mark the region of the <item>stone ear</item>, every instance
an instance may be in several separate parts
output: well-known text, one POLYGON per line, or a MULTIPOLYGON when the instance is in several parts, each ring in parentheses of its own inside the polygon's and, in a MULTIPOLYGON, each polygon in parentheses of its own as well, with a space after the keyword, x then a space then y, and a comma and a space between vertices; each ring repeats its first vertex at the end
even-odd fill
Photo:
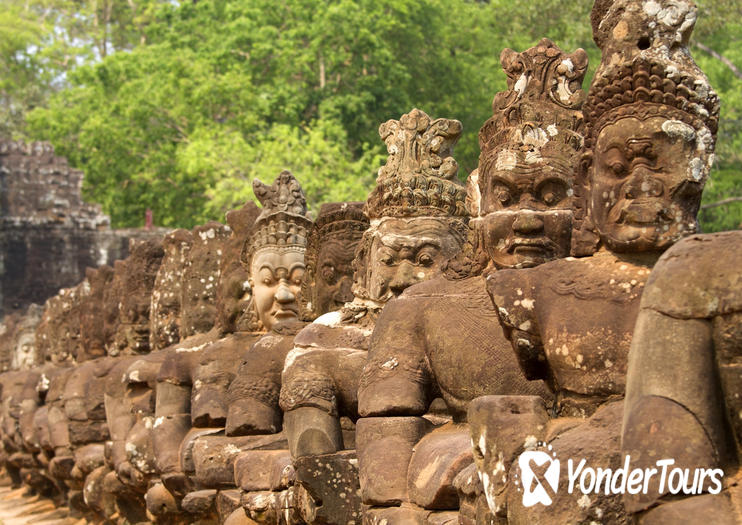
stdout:
POLYGON ((298 300, 300 307, 301 318, 305 320, 313 320, 317 317, 314 311, 315 306, 314 303, 314 298, 312 292, 316 289, 314 264, 310 263, 307 263, 303 274, 301 288, 298 300))

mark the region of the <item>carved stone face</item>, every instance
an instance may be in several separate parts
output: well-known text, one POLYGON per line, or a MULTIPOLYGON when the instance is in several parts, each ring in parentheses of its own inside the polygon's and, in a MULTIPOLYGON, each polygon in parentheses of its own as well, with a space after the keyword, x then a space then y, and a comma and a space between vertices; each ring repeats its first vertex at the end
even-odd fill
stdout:
POLYGON ((150 322, 150 341, 153 350, 164 348, 178 342, 180 338, 180 324, 183 278, 188 252, 191 246, 192 240, 190 232, 183 230, 177 230, 167 236, 163 242, 164 256, 156 277, 151 297, 150 322))
POLYGON ((156 310, 151 312, 151 328, 153 331, 152 340, 155 344, 155 348, 163 348, 178 341, 179 335, 180 294, 175 295, 173 292, 164 291, 158 303, 156 310))
POLYGON ((31 368, 37 361, 35 341, 35 335, 33 331, 25 331, 19 335, 13 356, 12 363, 15 369, 31 368))
POLYGON ((249 315, 246 315, 251 297, 251 289, 249 283, 249 277, 247 272, 240 264, 234 264, 229 267, 221 277, 220 282, 221 296, 221 304, 218 305, 220 309, 219 313, 221 328, 229 332, 249 330, 249 315))
POLYGON ((216 308, 214 304, 216 273, 205 277, 201 277, 197 280, 191 280, 186 283, 184 292, 182 309, 183 323, 183 333, 189 335, 208 332, 213 325, 216 315, 216 308), (208 280, 207 284, 212 286, 207 288, 200 280, 208 280))
POLYGON ((569 252, 572 226, 571 190, 567 176, 549 168, 545 162, 529 162, 528 154, 521 151, 504 150, 499 153, 497 161, 483 178, 485 184, 482 190, 482 230, 484 238, 484 249, 498 268, 515 268, 532 267, 553 259, 566 256, 569 252))
POLYGON ((706 160, 697 153, 695 132, 692 127, 682 122, 657 116, 641 119, 632 117, 624 118, 603 128, 597 138, 590 176, 592 183, 589 204, 594 224, 603 242, 613 251, 656 251, 665 249, 681 236, 697 229, 696 215, 700 201, 706 160))
POLYGON ((181 339, 195 334, 208 332, 214 325, 217 313, 215 302, 220 273, 221 262, 225 245, 229 232, 224 225, 214 222, 210 222, 205 225, 194 228, 193 233, 194 240, 189 252, 183 274, 181 313, 181 339))
POLYGON ((120 314, 120 329, 125 339, 125 344, 122 340, 122 348, 127 347, 135 352, 147 352, 149 349, 149 319, 150 303, 148 295, 145 289, 142 294, 133 295, 127 298, 123 298, 120 314))
POLYGON ((360 239, 360 234, 355 241, 345 238, 329 238, 324 240, 320 248, 317 260, 318 267, 315 271, 314 294, 316 303, 313 308, 320 314, 330 312, 341 308, 345 303, 353 300, 353 295, 351 289, 353 278, 352 262, 357 244, 360 239))
POLYGON ((251 272, 251 282, 253 290, 253 299, 257 315, 266 330, 270 330, 277 322, 298 319, 299 311, 298 297, 305 268, 304 261, 304 250, 282 250, 275 247, 271 247, 258 251, 253 257, 251 272))
POLYGON ((370 298, 376 301, 385 302, 391 298, 400 295, 405 288, 429 278, 439 272, 442 264, 455 255, 461 248, 461 240, 446 221, 435 218, 415 218, 411 219, 391 218, 383 221, 378 227, 372 242, 369 260, 369 272, 368 289, 370 298))

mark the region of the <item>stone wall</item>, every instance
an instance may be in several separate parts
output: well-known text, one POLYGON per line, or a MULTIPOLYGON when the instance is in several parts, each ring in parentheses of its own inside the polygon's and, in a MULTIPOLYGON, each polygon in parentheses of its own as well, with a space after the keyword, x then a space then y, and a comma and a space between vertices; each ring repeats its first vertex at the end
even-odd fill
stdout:
POLYGON ((163 235, 162 229, 147 230, 133 229, 111 230, 109 217, 102 213, 99 206, 85 203, 81 196, 83 173, 70 167, 66 159, 55 155, 50 143, 38 142, 27 144, 17 141, 0 140, 0 318, 12 312, 19 312, 32 303, 40 304, 63 288, 76 284, 83 278, 86 267, 96 267, 128 256, 129 238, 145 238, 163 235))

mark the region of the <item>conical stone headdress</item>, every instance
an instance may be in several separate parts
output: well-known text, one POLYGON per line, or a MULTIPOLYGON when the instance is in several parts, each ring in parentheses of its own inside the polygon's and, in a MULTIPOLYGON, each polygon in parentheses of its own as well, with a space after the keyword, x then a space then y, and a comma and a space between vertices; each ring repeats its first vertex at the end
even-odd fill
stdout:
POLYGON ((256 178, 253 182, 253 190, 262 207, 262 211, 255 221, 252 233, 245 245, 242 255, 242 259, 249 272, 253 254, 258 250, 268 247, 274 247, 284 249, 305 250, 308 232, 312 225, 312 221, 306 216, 307 209, 305 196, 296 178, 289 171, 283 170, 269 187, 256 178))

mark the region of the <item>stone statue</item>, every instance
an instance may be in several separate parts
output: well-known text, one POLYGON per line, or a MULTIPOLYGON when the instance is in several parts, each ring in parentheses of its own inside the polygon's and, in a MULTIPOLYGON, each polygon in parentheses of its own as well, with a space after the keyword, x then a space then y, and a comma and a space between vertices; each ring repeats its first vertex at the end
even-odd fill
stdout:
POLYGON ((742 345, 742 231, 688 237, 669 249, 656 264, 646 284, 629 356, 621 452, 630 456, 632 468, 657 468, 657 460, 674 459, 670 469, 688 469, 682 490, 674 480, 661 489, 657 479, 650 480, 646 493, 624 495, 627 511, 635 514, 638 523, 645 525, 673 522, 734 524, 741 521, 739 482, 740 433, 739 368, 737 361, 742 345), (696 475, 696 469, 720 469, 717 481, 696 475))
POLYGON ((422 111, 415 109, 398 120, 390 120, 380 126, 380 135, 387 145, 389 156, 385 165, 380 169, 376 187, 367 200, 365 210, 372 224, 364 235, 354 263, 355 268, 354 299, 340 310, 321 316, 297 335, 283 371, 281 393, 281 406, 297 477, 309 501, 324 501, 322 510, 310 503, 303 506, 304 519, 310 521, 318 519, 342 522, 360 517, 360 503, 357 493, 357 472, 354 452, 332 454, 337 451, 354 448, 354 422, 358 415, 358 382, 367 357, 368 341, 379 314, 388 300, 401 294, 407 287, 438 275, 444 263, 459 252, 466 238, 466 191, 456 178, 457 165, 451 154, 461 132, 461 123, 447 119, 432 119, 422 111), (342 472, 347 485, 345 492, 353 495, 343 502, 322 483, 323 477, 310 477, 311 463, 315 455, 324 455, 328 470, 324 475, 342 472))
MULTIPOLYGON (((162 250, 159 242, 150 240, 130 244, 131 254, 127 259, 117 264, 111 281, 124 294, 116 298, 119 312, 112 341, 107 348, 111 356, 88 359, 96 351, 86 352, 84 348, 72 356, 76 364, 68 374, 56 374, 64 378, 64 386, 58 386, 63 392, 55 407, 49 407, 47 418, 50 434, 54 431, 55 459, 58 464, 66 467, 56 470, 65 476, 65 482, 72 488, 71 499, 77 495, 85 501, 84 506, 95 511, 95 502, 81 495, 93 480, 88 478, 93 472, 104 466, 105 441, 109 438, 104 402, 108 374, 117 362, 116 355, 134 354, 148 351, 149 303, 154 279, 162 257, 162 250)), ((80 330, 81 319, 78 315, 77 326, 80 330)))
POLYGON ((163 362, 180 348, 191 348, 218 337, 215 331, 208 336, 198 331, 212 329, 216 315, 214 306, 221 263, 229 229, 215 221, 205 225, 195 227, 190 233, 179 229, 169 234, 163 242, 164 258, 155 278, 151 301, 150 325, 153 331, 149 334, 151 343, 162 345, 171 340, 176 343, 148 354, 132 355, 119 360, 109 374, 105 403, 111 434, 111 464, 119 485, 114 487, 118 512, 133 521, 146 514, 144 496, 150 484, 158 478, 159 470, 155 454, 153 436, 157 378, 163 362), (186 332, 192 334, 178 344, 186 332))
MULTIPOLYGON (((301 318, 308 321, 333 310, 350 292, 353 268, 351 264, 362 236, 368 225, 368 220, 363 214, 360 203, 329 203, 322 206, 317 221, 308 232, 305 260, 305 271, 301 286, 302 294, 298 294, 301 318)), ((282 427, 282 413, 278 405, 278 396, 281 386, 281 375, 286 354, 293 346, 294 336, 302 325, 285 323, 260 341, 245 356, 236 380, 230 387, 230 415, 227 426, 227 435, 268 434, 279 432, 282 427), (266 355, 271 355, 271 363, 266 362, 266 355)))
POLYGON ((32 303, 25 310, 6 314, 0 322, 0 369, 4 371, 9 370, 29 369, 42 363, 43 358, 36 348, 35 333, 43 313, 43 306, 32 303))
MULTIPOLYGON (((234 483, 247 494, 241 496, 249 501, 245 507, 255 519, 271 523, 285 512, 281 509, 292 508, 291 512, 296 512, 292 491, 289 487, 291 476, 283 474, 290 471, 290 456, 282 433, 276 434, 282 427, 281 413, 277 395, 281 385, 281 374, 287 352, 293 348, 295 334, 304 324, 284 323, 258 341, 244 356, 236 379, 230 387, 231 403, 227 426, 227 435, 248 434, 258 438, 260 434, 282 436, 283 450, 262 450, 257 448, 241 453, 235 461, 234 483)), ((318 216, 308 233, 305 257, 305 271, 299 296, 300 316, 301 320, 311 320, 334 309, 337 304, 344 304, 350 291, 353 277, 352 261, 369 221, 362 212, 363 203, 327 203, 322 205, 318 216)))
POLYGON ((86 359, 90 359, 105 356, 108 343, 105 333, 104 324, 104 299, 107 289, 110 285, 113 278, 113 267, 104 264, 96 269, 86 268, 86 280, 90 288, 89 293, 83 296, 80 308, 80 345, 86 359))
MULTIPOLYGON (((604 53, 584 107, 586 124, 585 151, 575 189, 577 211, 572 253, 588 257, 563 259, 526 270, 498 272, 488 280, 488 289, 526 377, 547 381, 556 397, 555 416, 580 418, 581 423, 568 430, 561 420, 529 434, 550 444, 552 453, 566 457, 589 457, 595 464, 619 462, 619 433, 629 349, 644 286, 652 268, 662 252, 683 236, 696 231, 701 192, 711 166, 718 115, 718 99, 687 51, 687 41, 695 19, 695 7, 689 2, 666 2, 646 4, 628 0, 617 2, 596 2, 591 15, 595 40, 604 53)), ((512 486, 496 507, 506 500, 509 519, 515 523, 546 523, 556 519, 604 519, 618 524, 628 521, 619 496, 598 495, 587 504, 575 507, 578 496, 560 491, 546 513, 541 506, 526 508, 519 504, 509 505, 518 498, 512 486)), ((487 426, 493 418, 478 420, 476 432, 492 435, 487 426)), ((495 441, 484 441, 487 449, 497 449, 495 441)), ((510 477, 521 474, 514 465, 510 477)))
POLYGON ((301 318, 306 321, 312 321, 321 315, 337 310, 353 299, 352 289, 353 277, 352 263, 355 256, 356 249, 364 232, 368 227, 368 220, 363 213, 363 203, 359 202, 324 203, 308 237, 305 258, 305 272, 300 296, 301 318))
POLYGON ((193 239, 183 272, 182 281, 182 302, 180 322, 181 340, 191 335, 209 332, 214 326, 216 318, 216 305, 217 286, 220 273, 220 266, 223 259, 223 248, 229 236, 229 228, 215 221, 211 221, 203 225, 196 226, 192 232, 193 239))
POLYGON ((89 291, 88 282, 84 281, 74 287, 61 289, 58 294, 48 299, 45 303, 41 321, 36 331, 35 342, 37 351, 42 358, 57 364, 70 363, 74 362, 81 351, 80 337, 81 333, 80 319, 82 304, 89 291))
POLYGON ((181 338, 182 282, 188 254, 193 242, 193 236, 190 231, 179 229, 166 235, 163 240, 163 247, 164 255, 161 266, 158 270, 151 296, 150 317, 150 347, 153 352, 162 349, 179 342, 181 338))
POLYGON ((122 277, 120 288, 114 285, 120 292, 119 301, 118 323, 114 338, 113 345, 108 348, 109 355, 114 356, 124 353, 148 353, 150 349, 149 344, 149 323, 151 296, 156 275, 164 255, 161 240, 152 239, 143 241, 130 240, 130 255, 124 261, 123 273, 118 274, 122 277))
MULTIPOLYGON (((254 440, 224 438, 225 423, 228 429, 233 397, 228 388, 235 378, 243 356, 266 331, 278 324, 298 320, 298 293, 304 269, 303 257, 307 230, 312 223, 306 216, 305 200, 297 181, 289 172, 282 172, 271 187, 255 180, 254 190, 263 207, 258 216, 242 210, 241 214, 227 215, 235 234, 227 244, 228 253, 223 261, 231 270, 221 275, 220 286, 223 299, 218 301, 217 326, 198 346, 177 348, 166 358, 158 374, 156 420, 159 430, 154 437, 155 456, 164 486, 148 494, 148 509, 172 496, 184 497, 183 506, 198 506, 190 492, 233 485, 232 464, 237 451, 254 446, 254 440), (208 447, 212 453, 200 453, 208 447)), ((281 436, 260 443, 267 448, 284 447, 281 436)), ((213 493, 207 497, 213 503, 213 493)))
POLYGON ((358 394, 361 419, 358 425, 358 446, 363 503, 374 506, 365 515, 379 519, 420 519, 432 510, 458 509, 459 499, 452 480, 472 461, 465 410, 472 399, 485 394, 519 393, 539 396, 549 404, 552 399, 542 381, 528 382, 519 367, 487 293, 485 280, 503 269, 532 267, 568 254, 571 234, 573 181, 582 143, 581 82, 587 67, 587 57, 583 49, 567 55, 547 39, 521 54, 506 48, 500 58, 508 79, 508 90, 495 96, 492 116, 481 128, 479 138, 481 152, 478 169, 469 178, 470 234, 466 251, 448 263, 446 274, 414 286, 385 307, 374 331, 358 394), (432 427, 423 417, 436 397, 443 397, 445 412, 455 421, 423 437, 432 427), (435 463, 437 474, 425 477, 425 466, 435 463), (404 507, 383 509, 404 502, 404 507))

